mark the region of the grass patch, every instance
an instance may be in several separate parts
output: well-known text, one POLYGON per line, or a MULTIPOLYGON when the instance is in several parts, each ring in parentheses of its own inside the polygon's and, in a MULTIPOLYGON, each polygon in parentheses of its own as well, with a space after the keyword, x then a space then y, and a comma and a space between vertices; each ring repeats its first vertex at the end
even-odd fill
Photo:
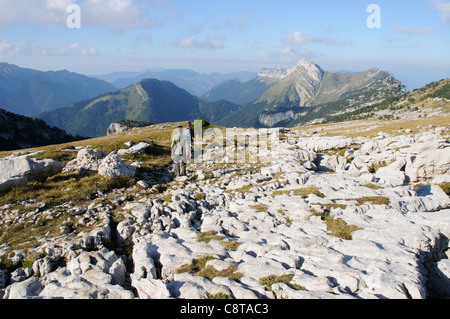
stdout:
POLYGON ((226 295, 222 293, 220 293, 213 295, 209 295, 208 298, 210 300, 226 300, 230 298, 226 295))
POLYGON ((99 188, 104 192, 109 192, 115 189, 129 188, 135 185, 137 181, 137 179, 133 177, 126 176, 122 176, 117 178, 111 177, 103 178, 100 182, 99 184, 99 188))
POLYGON ((260 204, 256 204, 258 205, 254 205, 249 208, 256 210, 258 212, 266 212, 268 211, 268 207, 266 205, 260 204))
POLYGON ((176 271, 178 274, 183 273, 190 273, 199 276, 207 278, 210 280, 214 279, 216 277, 227 277, 234 280, 239 281, 243 277, 242 273, 236 272, 237 268, 233 266, 228 267, 228 268, 221 271, 216 270, 213 266, 206 266, 206 263, 211 260, 215 260, 216 258, 211 256, 207 256, 199 259, 194 259, 192 263, 183 265, 176 271))
POLYGON ((320 205, 324 207, 327 212, 328 210, 328 212, 335 208, 347 209, 347 205, 343 204, 318 204, 316 205, 320 205))
POLYGON ((254 186, 250 185, 246 185, 242 187, 237 189, 223 191, 226 193, 232 194, 237 192, 242 193, 246 193, 250 192, 250 189, 254 186))
POLYGON ((225 248, 229 250, 236 251, 238 248, 242 243, 241 243, 237 241, 224 241, 220 243, 222 244, 221 245, 225 247, 225 248))
POLYGON ((279 190, 275 191, 272 193, 272 197, 280 196, 281 195, 288 194, 292 193, 295 196, 300 196, 305 198, 309 196, 311 194, 313 194, 321 198, 325 198, 325 195, 319 191, 316 187, 304 187, 306 188, 302 188, 293 190, 279 190))
POLYGON ((172 194, 166 194, 168 195, 164 195, 161 199, 162 201, 170 203, 173 201, 172 198, 172 194))
POLYGON ((64 213, 53 219, 46 219, 46 216, 43 216, 35 223, 25 221, 25 222, 15 225, 2 225, 0 228, 0 243, 10 243, 12 246, 8 249, 11 251, 17 249, 27 250, 27 249, 39 247, 41 244, 36 238, 60 236, 61 234, 60 226, 65 226, 70 214, 64 213))
POLYGON ((205 199, 205 195, 202 193, 196 193, 194 197, 195 200, 197 201, 201 201, 205 199))
POLYGON ((30 156, 30 158, 41 159, 50 159, 62 162, 62 163, 66 164, 77 157, 77 151, 58 151, 54 150, 56 151, 45 152, 39 153, 32 156, 30 156))
POLYGON ((217 235, 217 231, 209 231, 207 232, 199 233, 197 241, 200 242, 204 242, 208 243, 213 240, 220 241, 224 239, 224 237, 219 235, 217 235))
POLYGON ((4 193, 0 198, 0 205, 11 204, 17 204, 19 205, 18 209, 22 209, 20 203, 24 201, 32 200, 37 202, 41 202, 45 203, 47 207, 53 207, 68 202, 79 203, 85 201, 87 197, 89 197, 93 191, 99 189, 103 181, 103 177, 96 175, 81 176, 77 174, 69 173, 62 173, 48 179, 46 182, 29 182, 25 187, 16 188, 4 193))
POLYGON ((353 225, 349 225, 344 221, 340 219, 336 219, 326 213, 322 213, 314 212, 308 219, 312 216, 319 216, 322 220, 326 222, 327 227, 327 231, 333 236, 346 240, 352 240, 352 233, 358 230, 363 229, 353 225))
POLYGON ((199 259, 195 259, 189 264, 185 264, 181 266, 176 271, 178 274, 183 273, 196 273, 201 271, 205 268, 208 261, 216 259, 216 258, 211 256, 207 256, 199 259))
POLYGON ((440 184, 439 185, 444 192, 448 195, 450 196, 450 183, 446 182, 448 183, 444 183, 440 184))
POLYGON ((293 274, 288 274, 290 275, 284 275, 280 276, 272 275, 262 278, 259 279, 259 284, 266 287, 268 290, 273 292, 272 287, 272 285, 279 283, 283 283, 288 285, 291 288, 295 290, 306 290, 306 288, 297 284, 292 284, 290 283, 292 280, 294 276, 293 274))
POLYGON ((370 183, 363 185, 365 187, 370 188, 368 189, 378 190, 382 188, 383 187, 370 183))
POLYGON ((390 200, 386 197, 379 196, 376 196, 372 197, 363 197, 355 200, 360 204, 357 205, 361 205, 365 203, 369 203, 373 205, 388 205, 390 204, 390 200))

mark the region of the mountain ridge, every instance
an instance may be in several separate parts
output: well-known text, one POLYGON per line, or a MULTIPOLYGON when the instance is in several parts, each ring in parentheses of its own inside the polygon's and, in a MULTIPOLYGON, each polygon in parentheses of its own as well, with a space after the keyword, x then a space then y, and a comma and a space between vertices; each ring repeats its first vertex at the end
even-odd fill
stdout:
POLYGON ((117 88, 111 84, 101 80, 65 70, 59 71, 49 71, 45 72, 32 69, 24 68, 11 64, 5 63, 0 63, 0 107, 10 112, 23 115, 32 116, 42 112, 54 110, 82 100, 115 90, 117 88))
POLYGON ((0 151, 12 150, 63 143, 82 140, 83 138, 79 136, 73 136, 69 135, 61 129, 49 127, 44 121, 12 113, 2 109, 0 109, 0 151))
POLYGON ((228 101, 218 101, 214 103, 206 103, 183 89, 168 81, 162 81, 155 79, 145 79, 124 89, 118 90, 87 100, 76 103, 64 108, 37 115, 49 124, 63 129, 71 134, 86 134, 93 137, 105 135, 110 124, 122 120, 131 120, 154 123, 177 122, 192 120, 206 113, 209 118, 214 118, 215 114, 229 115, 227 110, 234 110, 238 107, 228 101))

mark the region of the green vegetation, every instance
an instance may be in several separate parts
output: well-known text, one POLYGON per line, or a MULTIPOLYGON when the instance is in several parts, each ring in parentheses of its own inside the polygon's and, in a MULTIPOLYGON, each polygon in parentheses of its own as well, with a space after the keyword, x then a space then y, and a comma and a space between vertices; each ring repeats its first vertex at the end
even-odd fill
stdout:
POLYGON ((249 208, 256 210, 258 212, 266 212, 268 211, 268 207, 265 205, 261 204, 257 204, 252 206, 249 208))
POLYGON ((272 291, 272 285, 279 283, 283 283, 288 285, 291 288, 295 290, 307 290, 304 287, 297 284, 291 284, 291 282, 294 276, 293 274, 288 274, 290 275, 282 275, 280 276, 272 275, 262 278, 259 279, 259 284, 266 287, 269 291, 272 291))
POLYGON ((344 221, 340 219, 336 219, 331 216, 326 212, 322 213, 317 212, 313 212, 310 217, 313 216, 319 216, 322 220, 326 222, 327 227, 327 231, 333 236, 347 240, 352 240, 352 233, 358 230, 362 229, 353 225, 349 225, 344 221))
POLYGON ((236 251, 238 248, 242 243, 241 243, 237 241, 222 241, 221 244, 222 245, 227 249, 229 250, 236 251))
POLYGON ((224 237, 219 235, 217 235, 217 231, 207 231, 209 232, 200 233, 198 236, 198 241, 200 242, 204 242, 208 243, 213 240, 215 240, 220 241, 224 239, 224 237))
POLYGON ((279 190, 275 191, 272 193, 272 197, 280 196, 281 195, 288 194, 292 193, 295 196, 301 196, 305 198, 309 196, 311 194, 313 194, 321 198, 325 198, 325 195, 319 191, 316 187, 304 187, 306 188, 301 188, 293 190, 279 190))
POLYGON ((371 189, 376 190, 380 190, 378 189, 383 188, 381 186, 370 183, 363 185, 364 186, 371 189))
POLYGON ((150 122, 146 122, 131 120, 121 120, 115 123, 131 128, 138 128, 145 127, 153 125, 154 124, 150 122))
POLYGON ((88 98, 116 90, 116 87, 108 82, 68 71, 46 72, 25 68, 21 68, 15 65, 4 63, 0 63, 0 95, 1 107, 11 112, 27 115, 32 115, 57 109, 78 101, 84 100, 88 98))
POLYGON ((77 154, 77 151, 64 151, 54 150, 56 151, 45 152, 37 154, 32 156, 32 158, 39 159, 51 159, 62 162, 63 163, 67 165, 67 163, 76 158, 77 154))
POLYGON ((33 147, 64 143, 81 140, 84 138, 78 136, 75 137, 70 135, 58 128, 52 128, 45 123, 44 121, 24 116, 11 113, 0 108, 0 151, 17 150, 26 147, 33 147))
POLYGON ((450 196, 450 183, 443 183, 439 185, 446 194, 450 196))
POLYGON ((111 123, 123 120, 153 123, 178 122, 196 118, 200 115, 198 99, 170 82, 153 79, 146 79, 135 85, 99 96, 88 100, 79 102, 64 108, 42 114, 39 116, 50 125, 62 128, 72 134, 82 134, 92 136, 104 136, 111 123))
POLYGON ((215 260, 216 258, 211 256, 207 256, 199 259, 194 259, 192 263, 188 264, 181 265, 176 271, 178 273, 190 273, 199 276, 207 278, 210 280, 214 279, 216 277, 227 277, 234 280, 238 281, 242 278, 242 274, 237 271, 237 267, 231 266, 224 270, 220 271, 216 270, 213 266, 206 266, 206 263, 211 260, 215 260))
POLYGON ((390 204, 390 200, 386 197, 379 196, 376 196, 372 197, 364 197, 356 199, 358 201, 359 205, 361 205, 365 203, 369 203, 373 205, 388 205, 390 204))

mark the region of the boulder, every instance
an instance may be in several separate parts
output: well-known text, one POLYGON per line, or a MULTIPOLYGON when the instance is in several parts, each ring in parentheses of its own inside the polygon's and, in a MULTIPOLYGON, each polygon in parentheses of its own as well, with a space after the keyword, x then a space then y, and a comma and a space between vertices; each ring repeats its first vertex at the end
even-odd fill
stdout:
POLYGON ((93 172, 97 172, 99 168, 101 161, 108 155, 101 151, 94 149, 84 148, 79 151, 76 159, 70 161, 66 167, 66 170, 78 170, 81 172, 87 172, 85 173, 93 172))
POLYGON ((158 300, 163 299, 167 299, 171 298, 170 293, 166 285, 163 281, 154 279, 146 278, 147 279, 137 280, 133 281, 133 285, 137 292, 140 299, 156 299, 158 300))
POLYGON ((434 178, 445 174, 450 171, 450 147, 444 147, 446 148, 435 149, 427 151, 416 156, 413 156, 406 166, 406 173, 409 177, 411 182, 419 182, 434 178))
POLYGON ((122 149, 117 152, 118 155, 133 154, 144 154, 146 149, 150 146, 150 144, 143 142, 136 145, 132 146, 128 149, 122 149))
POLYGON ((131 276, 133 281, 138 281, 142 279, 157 279, 157 271, 154 260, 151 256, 152 252, 151 250, 152 246, 145 241, 141 241, 136 243, 133 249, 134 272, 131 276))
POLYGON ((38 181, 43 182, 48 178, 61 172, 64 168, 64 164, 58 161, 48 159, 40 160, 29 158, 6 158, 4 159, 0 159, 0 193, 16 187, 22 187, 31 181, 38 181))
POLYGON ((27 280, 21 282, 17 282, 8 287, 4 299, 28 299, 32 297, 37 297, 42 290, 43 286, 37 277, 32 277, 27 280))
POLYGON ((126 164, 121 160, 117 154, 113 152, 103 159, 100 164, 98 170, 99 174, 105 177, 112 177, 116 178, 124 176, 129 176, 134 177, 136 174, 136 168, 132 166, 126 164))
POLYGON ((405 158, 398 158, 397 161, 385 167, 382 167, 377 170, 375 177, 379 178, 380 183, 387 184, 394 186, 401 186, 405 184, 406 180, 406 175, 402 170, 406 165, 407 162, 405 158))
POLYGON ((127 131, 131 129, 128 125, 117 123, 111 123, 107 130, 107 136, 112 135, 120 133, 127 131))

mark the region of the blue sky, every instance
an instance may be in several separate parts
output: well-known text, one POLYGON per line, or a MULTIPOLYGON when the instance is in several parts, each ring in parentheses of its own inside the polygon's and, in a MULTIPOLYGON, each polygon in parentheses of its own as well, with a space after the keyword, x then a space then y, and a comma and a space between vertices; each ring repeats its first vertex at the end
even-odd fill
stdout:
POLYGON ((152 68, 185 68, 207 73, 218 72, 257 71, 261 68, 279 66, 286 67, 294 65, 301 58, 313 61, 330 71, 362 71, 374 66, 391 72, 411 89, 450 76, 450 0, 372 0, 314 1, 292 0, 267 1, 257 0, 90 0, 0 0, 0 61, 42 70, 57 70, 64 69, 90 75, 98 75, 118 71, 136 71, 152 68), (72 12, 65 9, 71 4, 79 4, 81 28, 68 28, 67 21, 72 12), (373 12, 366 12, 370 4, 376 4, 380 10, 380 28, 369 28, 366 21, 373 12))

